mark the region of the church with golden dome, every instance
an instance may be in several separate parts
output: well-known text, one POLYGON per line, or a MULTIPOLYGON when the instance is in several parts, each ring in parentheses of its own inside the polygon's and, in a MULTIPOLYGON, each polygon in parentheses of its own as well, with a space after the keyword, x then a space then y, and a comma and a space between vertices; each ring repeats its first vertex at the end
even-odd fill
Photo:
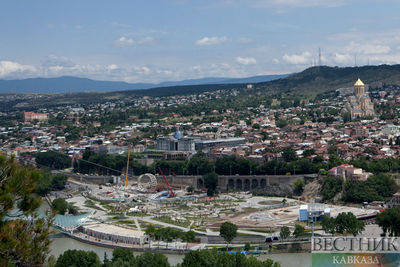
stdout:
POLYGON ((373 105, 369 97, 365 92, 365 86, 363 82, 359 79, 358 79, 354 85, 354 94, 349 96, 348 95, 346 106, 345 104, 346 111, 350 113, 351 117, 351 119, 353 119, 361 117, 374 116, 375 114, 374 110, 373 105))

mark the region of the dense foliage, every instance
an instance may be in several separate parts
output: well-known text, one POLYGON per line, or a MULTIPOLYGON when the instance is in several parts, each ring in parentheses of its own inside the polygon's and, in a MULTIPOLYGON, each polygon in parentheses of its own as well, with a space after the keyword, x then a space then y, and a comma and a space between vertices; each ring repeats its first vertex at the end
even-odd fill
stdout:
POLYGON ((289 227, 285 226, 283 226, 282 228, 281 226, 280 234, 280 238, 284 240, 285 239, 289 237, 291 233, 289 227))
POLYGON ((381 227, 385 235, 389 233, 389 236, 396 236, 396 237, 400 235, 400 207, 398 206, 386 210, 378 214, 376 220, 377 224, 381 227))
POLYGON ((277 262, 270 259, 264 260, 266 261, 261 261, 254 257, 247 257, 240 253, 234 254, 236 255, 231 255, 225 252, 219 252, 215 250, 201 250, 199 251, 192 251, 185 255, 182 264, 177 265, 183 267, 210 267, 215 266, 238 267, 280 267, 281 265, 277 262))
POLYGON ((343 194, 343 200, 347 202, 360 203, 364 202, 381 201, 385 200, 385 198, 390 197, 397 191, 397 187, 394 181, 390 176, 383 174, 379 174, 370 177, 365 181, 354 180, 350 180, 346 181, 345 186, 345 190, 343 194))
POLYGON ((203 176, 204 180, 205 187, 207 188, 207 196, 214 196, 215 192, 216 193, 218 182, 218 175, 215 173, 209 173, 203 176))
POLYGON ((91 251, 75 250, 68 250, 61 254, 58 258, 55 267, 70 267, 74 266, 78 267, 101 267, 102 265, 100 260, 98 256, 95 252, 91 251))
POLYGON ((293 235, 297 238, 305 235, 305 228, 303 226, 299 224, 295 224, 295 228, 293 232, 293 235))
POLYGON ((36 193, 40 195, 40 196, 44 196, 52 190, 61 190, 65 188, 65 185, 67 181, 67 177, 66 175, 58 174, 51 174, 51 172, 45 169, 41 169, 41 176, 37 183, 36 189, 36 193))
POLYGON ((344 213, 346 212, 343 212, 338 214, 337 218, 332 218, 324 217, 321 223, 322 227, 325 232, 333 234, 337 233, 342 234, 351 234, 355 236, 356 236, 364 231, 365 227, 365 223, 362 221, 358 220, 354 214, 350 212, 344 213))
POLYGON ((234 224, 230 222, 225 222, 221 224, 220 229, 220 235, 229 245, 233 239, 237 236, 237 231, 238 227, 234 224))
POLYGON ((321 191, 322 196, 324 201, 328 201, 333 199, 336 195, 338 193, 342 191, 343 179, 342 177, 338 176, 328 176, 324 178, 321 191))
POLYGON ((35 157, 36 158, 36 162, 39 166, 43 166, 48 167, 54 169, 63 169, 71 167, 71 158, 68 156, 64 154, 54 151, 49 151, 45 152, 37 153, 35 157))
POLYGON ((40 172, 18 165, 13 158, 7 158, 0 154, 0 252, 0 266, 39 266, 46 262, 50 243, 49 237, 50 231, 50 226, 52 221, 51 217, 45 218, 37 218, 36 211, 40 204, 40 200, 35 196, 36 184, 40 177, 40 172), (17 207, 25 216, 10 212, 17 207), (11 217, 11 220, 5 220, 5 216, 11 217))

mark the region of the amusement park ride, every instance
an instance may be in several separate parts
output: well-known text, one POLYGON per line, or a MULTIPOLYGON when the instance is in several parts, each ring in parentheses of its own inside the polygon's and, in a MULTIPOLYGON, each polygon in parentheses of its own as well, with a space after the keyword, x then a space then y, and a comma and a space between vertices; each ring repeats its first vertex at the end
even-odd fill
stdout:
MULTIPOLYGON (((157 185, 157 180, 156 176, 150 173, 145 173, 147 174, 143 174, 138 177, 137 189, 140 191, 145 192, 149 189, 151 188, 155 188, 157 185), (148 182, 143 181, 146 179, 148 182)), ((172 188, 168 182, 161 168, 159 166, 158 169, 161 175, 162 175, 165 182, 168 187, 169 193, 168 192, 168 197, 175 197, 176 195, 172 188)), ((128 154, 126 170, 125 177, 125 188, 128 188, 128 174, 129 168, 130 152, 128 148, 128 154)), ((176 176, 174 172, 173 174, 175 176, 176 176)))

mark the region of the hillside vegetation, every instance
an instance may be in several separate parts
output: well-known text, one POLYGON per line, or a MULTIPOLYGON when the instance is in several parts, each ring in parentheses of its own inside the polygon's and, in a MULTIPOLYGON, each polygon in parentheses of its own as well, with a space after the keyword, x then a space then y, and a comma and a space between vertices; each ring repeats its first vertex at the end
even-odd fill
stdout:
POLYGON ((312 67, 301 72, 292 75, 286 78, 258 84, 257 85, 258 90, 265 92, 278 93, 287 93, 307 95, 313 95, 340 88, 353 86, 354 82, 359 78, 367 84, 378 83, 380 82, 390 84, 400 84, 400 65, 381 65, 379 66, 347 67, 343 68, 323 66, 319 67, 312 67))

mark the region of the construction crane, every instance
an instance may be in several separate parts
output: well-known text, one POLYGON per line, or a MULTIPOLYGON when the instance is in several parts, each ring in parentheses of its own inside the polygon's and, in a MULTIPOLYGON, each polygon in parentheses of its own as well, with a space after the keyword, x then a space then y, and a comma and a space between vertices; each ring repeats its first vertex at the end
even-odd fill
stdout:
POLYGON ((167 185, 169 190, 169 195, 167 196, 171 197, 174 197, 175 195, 175 194, 167 180, 165 176, 160 167, 158 167, 159 170, 164 179, 164 181, 165 181, 167 185))
POLYGON ((129 145, 128 147, 128 155, 126 168, 125 183, 125 187, 128 187, 128 180, 129 164, 130 154, 129 145))

